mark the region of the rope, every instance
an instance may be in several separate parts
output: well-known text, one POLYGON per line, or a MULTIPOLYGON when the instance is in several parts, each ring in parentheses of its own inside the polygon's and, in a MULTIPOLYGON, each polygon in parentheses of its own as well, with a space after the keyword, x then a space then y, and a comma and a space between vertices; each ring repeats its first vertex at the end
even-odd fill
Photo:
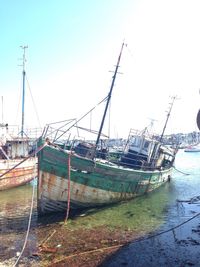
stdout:
POLYGON ((40 243, 38 247, 43 247, 48 240, 56 233, 56 232, 55 228, 52 233, 50 233, 46 238, 45 236, 45 240, 44 238, 40 243))
POLYGON ((106 250, 118 248, 123 246, 125 244, 118 244, 120 245, 115 245, 107 247, 101 248, 96 249, 82 252, 80 253, 72 254, 57 260, 53 262, 55 264, 60 262, 64 260, 65 260, 78 256, 87 255, 89 253, 102 252, 102 253, 106 250))
MULTIPOLYGON (((94 109, 106 100, 107 100, 108 96, 105 97, 105 98, 101 100, 98 104, 95 105, 97 106, 95 106, 86 113, 73 124, 66 130, 65 129, 65 133, 70 130, 70 129, 76 125, 77 125, 77 123, 84 119, 87 115, 91 113, 94 109)), ((61 134, 57 137, 56 138, 54 141, 56 141, 62 137, 64 133, 61 134)))
POLYGON ((145 240, 146 240, 157 237, 158 236, 162 235, 171 231, 173 231, 178 228, 192 220, 200 215, 200 212, 198 213, 192 217, 185 221, 171 228, 164 231, 158 233, 154 235, 149 236, 141 239, 135 240, 134 243, 139 242, 145 240))
POLYGON ((29 81, 28 83, 27 75, 24 77, 26 77, 26 81, 28 85, 28 87, 31 97, 35 111, 36 115, 40 128, 41 128, 41 125, 38 113, 36 108, 35 101, 34 101, 30 86, 29 81))
POLYGON ((71 162, 71 151, 70 154, 68 156, 68 193, 67 206, 67 210, 65 219, 64 223, 66 223, 67 220, 69 215, 70 207, 70 176, 71 162))
POLYGON ((28 226, 26 235, 23 247, 21 252, 18 258, 13 266, 13 267, 17 266, 18 263, 23 253, 27 243, 28 237, 30 231, 31 219, 33 210, 34 198, 34 193, 35 189, 34 191, 35 186, 33 184, 32 196, 31 207, 29 217, 28 226))
POLYGON ((176 171, 181 173, 185 175, 191 175, 191 174, 183 172, 179 170, 174 166, 173 167, 176 171))
MULTIPOLYGON (((25 239, 23 247, 21 252, 14 265, 13 266, 13 267, 17 266, 18 263, 23 253, 26 246, 30 230, 31 220, 33 211, 34 197, 35 187, 33 183, 33 185, 32 196, 30 212, 29 217, 28 226, 25 239)), ((21 162, 15 166, 15 167, 19 165, 23 162, 29 158, 34 155, 36 158, 36 154, 44 148, 47 144, 46 142, 45 144, 38 148, 35 152, 31 153, 31 155, 21 162)), ((36 169, 36 165, 35 163, 35 167, 36 169)))

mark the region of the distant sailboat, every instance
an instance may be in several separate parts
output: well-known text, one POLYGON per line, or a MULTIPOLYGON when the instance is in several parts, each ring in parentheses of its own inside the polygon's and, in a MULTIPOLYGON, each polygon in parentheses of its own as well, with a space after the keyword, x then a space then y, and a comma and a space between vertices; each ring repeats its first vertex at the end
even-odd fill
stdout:
MULTIPOLYGON (((23 52, 23 69, 22 76, 23 74, 22 103, 22 115, 21 128, 20 132, 16 133, 9 131, 8 124, 3 123, 3 121, 0 125, 0 190, 4 190, 22 185, 30 182, 33 178, 37 176, 37 170, 36 166, 37 162, 37 158, 29 155, 33 152, 36 140, 36 137, 28 137, 24 130, 24 113, 25 91, 25 78, 26 74, 25 69, 25 61, 26 63, 25 52, 27 46, 22 46, 23 52)), ((3 120, 3 115, 1 119, 3 120)))

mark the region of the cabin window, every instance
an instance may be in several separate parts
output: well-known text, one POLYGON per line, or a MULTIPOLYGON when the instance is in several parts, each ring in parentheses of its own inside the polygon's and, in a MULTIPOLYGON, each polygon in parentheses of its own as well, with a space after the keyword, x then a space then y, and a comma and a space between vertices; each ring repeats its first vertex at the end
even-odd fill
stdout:
POLYGON ((144 144, 143 149, 147 151, 148 151, 148 149, 150 142, 149 141, 145 141, 144 144))
POLYGON ((139 147, 141 143, 141 140, 136 138, 135 137, 132 143, 132 146, 137 147, 139 147))

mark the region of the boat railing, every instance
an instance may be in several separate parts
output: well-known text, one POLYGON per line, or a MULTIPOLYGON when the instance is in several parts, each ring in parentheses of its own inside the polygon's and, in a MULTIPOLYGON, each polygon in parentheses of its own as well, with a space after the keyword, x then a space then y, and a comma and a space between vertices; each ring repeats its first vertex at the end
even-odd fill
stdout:
POLYGON ((139 138, 145 140, 145 139, 148 140, 155 140, 155 141, 159 139, 159 135, 155 134, 149 132, 147 128, 146 128, 143 130, 138 130, 131 128, 129 132, 129 133, 126 143, 124 147, 124 152, 128 149, 129 145, 134 143, 134 140, 137 140, 139 138))
POLYGON ((46 124, 46 125, 43 130, 42 137, 44 138, 48 138, 53 142, 63 140, 68 140, 71 136, 71 131, 77 123, 76 124, 76 119, 67 119, 67 120, 50 123, 46 124))
MULTIPOLYGON (((99 133, 95 130, 86 128, 79 125, 78 125, 76 120, 75 119, 71 119, 69 120, 65 120, 65 121, 47 124, 44 129, 42 135, 43 138, 48 138, 53 142, 61 142, 65 143, 68 142, 72 142, 76 139, 77 140, 86 140, 85 133, 86 132, 88 137, 89 136, 95 136, 99 133), (81 133, 85 132, 84 133, 84 134, 81 133)), ((108 138, 108 136, 102 133, 100 137, 107 138, 108 138)), ((90 140, 96 140, 96 138, 94 138, 90 140)))
POLYGON ((29 128, 25 129, 25 131, 26 135, 30 138, 39 138, 41 136, 42 132, 42 128, 29 128))
POLYGON ((49 125, 47 125, 44 129, 42 135, 43 138, 49 138, 52 142, 56 142, 56 141, 61 143, 65 143, 71 140, 72 138, 71 133, 69 132, 64 131, 66 130, 61 129, 57 129, 49 125), (57 137, 62 136, 62 138, 59 138, 57 137))
MULTIPOLYGON (((58 123, 48 124, 44 130, 42 136, 44 139, 48 138, 51 142, 63 149, 71 150, 83 157, 89 157, 90 154, 94 155, 94 159, 102 159, 120 166, 125 166, 129 168, 146 169, 155 169, 155 166, 158 159, 157 154, 148 161, 147 156, 146 156, 141 153, 128 150, 124 148, 128 144, 125 139, 123 146, 120 150, 114 149, 109 147, 109 139, 101 140, 96 148, 94 140, 87 140, 80 135, 80 130, 88 131, 91 133, 95 134, 96 132, 89 129, 78 126, 75 122, 75 120, 68 120, 64 122, 64 126, 62 125, 58 126, 58 123), (75 133, 71 130, 75 128, 75 133), (109 151, 112 150, 112 152, 109 151)), ((132 129, 131 130, 129 135, 133 135, 138 136, 139 131, 132 129)))
POLYGON ((131 137, 138 136, 142 136, 147 137, 152 139, 153 138, 157 136, 158 136, 158 134, 152 133, 149 132, 147 128, 146 128, 142 130, 135 129, 131 128, 129 132, 128 139, 131 137))
MULTIPOLYGON (((158 157, 152 157, 150 162, 147 161, 147 156, 131 151, 133 152, 124 153, 121 149, 120 151, 114 150, 113 149, 111 153, 106 147, 98 147, 95 152, 95 156, 94 160, 100 161, 105 159, 107 163, 114 164, 118 166, 126 167, 135 169, 150 170, 160 169, 161 166, 156 166, 155 163, 158 159, 158 157)), ((79 140, 74 140, 74 142, 62 144, 62 145, 58 143, 56 144, 63 149, 71 150, 82 157, 88 157, 92 151, 95 145, 95 143, 90 142, 90 143, 79 140)))
MULTIPOLYGON (((36 139, 40 137, 42 133, 42 128, 36 127, 28 127, 24 129, 24 132, 23 137, 26 138, 26 137, 30 139, 36 139)), ((11 125, 10 127, 9 125, 6 131, 6 135, 11 137, 14 138, 19 138, 21 136, 21 132, 20 132, 21 130, 19 126, 15 125, 11 125)))

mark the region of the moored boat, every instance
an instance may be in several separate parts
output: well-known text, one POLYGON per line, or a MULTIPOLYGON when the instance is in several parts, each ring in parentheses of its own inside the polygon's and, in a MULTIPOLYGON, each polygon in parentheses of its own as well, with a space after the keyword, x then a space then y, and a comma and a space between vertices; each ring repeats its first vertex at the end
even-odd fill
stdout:
POLYGON ((196 145, 192 145, 188 146, 188 147, 184 149, 184 152, 200 152, 200 146, 198 145, 194 146, 196 145))
POLYGON ((153 136, 148 135, 146 129, 139 134, 130 134, 122 153, 121 149, 119 154, 112 151, 112 155, 110 158, 108 149, 102 146, 100 140, 106 114, 117 73, 124 44, 123 43, 119 56, 111 85, 98 135, 95 142, 72 140, 71 143, 62 136, 74 127, 77 127, 77 120, 73 125, 68 125, 68 129, 65 132, 63 127, 60 127, 56 130, 49 130, 49 125, 40 139, 39 146, 43 145, 46 141, 46 146, 38 154, 38 212, 42 214, 61 211, 66 211, 68 204, 73 209, 80 209, 105 205, 116 203, 124 200, 128 200, 154 190, 159 187, 170 179, 177 150, 166 148, 162 143, 162 139, 171 110, 169 112, 163 130, 162 135, 157 139, 153 136), (62 145, 58 141, 61 136, 63 141, 62 145), (53 136, 49 138, 53 134, 53 136))
POLYGON ((23 56, 23 80, 22 103, 22 122, 20 131, 17 127, 9 127, 8 124, 2 123, 0 125, 0 190, 4 190, 19 186, 25 184, 29 182, 37 176, 37 158, 33 153, 36 148, 37 137, 41 134, 40 130, 35 128, 33 129, 28 129, 28 132, 25 131, 24 126, 24 111, 25 89, 25 74, 26 76, 25 67, 25 50, 28 46, 23 46, 24 53, 23 56))
POLYGON ((30 156, 35 148, 36 143, 36 139, 32 138, 17 136, 12 136, 7 134, 8 130, 8 125, 2 124, 1 125, 2 134, 0 138, 0 190, 4 190, 19 186, 30 182, 33 178, 37 176, 37 170, 36 166, 37 162, 37 157, 33 156, 30 156))
POLYGON ((0 191, 20 186, 30 182, 34 178, 37 176, 37 168, 36 166, 37 162, 37 158, 30 157, 32 158, 28 159, 24 162, 22 162, 22 159, 6 160, 0 160, 0 191))

